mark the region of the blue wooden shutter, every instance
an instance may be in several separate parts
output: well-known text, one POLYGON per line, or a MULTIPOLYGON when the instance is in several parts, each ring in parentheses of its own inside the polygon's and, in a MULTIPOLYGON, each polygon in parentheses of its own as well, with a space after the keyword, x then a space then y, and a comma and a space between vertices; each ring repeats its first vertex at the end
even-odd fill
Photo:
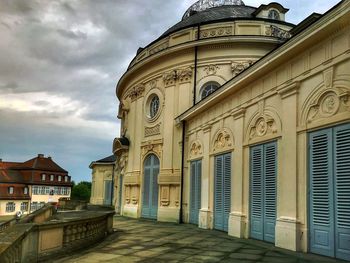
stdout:
POLYGON ((250 236, 256 239, 263 240, 263 183, 262 185, 263 179, 263 146, 262 145, 251 148, 251 156, 250 161, 251 159, 250 167, 251 175, 250 182, 251 180, 250 187, 250 200, 251 198, 250 207, 250 236))
POLYGON ((151 173, 152 178, 152 182, 151 186, 152 190, 151 191, 152 195, 151 202, 150 207, 151 205, 150 217, 154 219, 158 218, 157 217, 158 207, 158 194, 159 190, 158 183, 159 167, 159 163, 158 158, 154 155, 152 155, 152 175, 151 173))
POLYGON ((195 218, 196 202, 195 197, 196 199, 196 162, 191 162, 190 167, 191 165, 190 182, 190 204, 189 219, 190 223, 195 224, 195 218))
POLYGON ((350 124, 334 128, 334 173, 335 195, 335 199, 336 223, 335 227, 336 239, 336 257, 346 260, 350 260, 350 124))
POLYGON ((264 145, 264 179, 263 177, 264 186, 264 240, 270 242, 274 243, 275 239, 275 233, 276 211, 276 182, 277 166, 276 162, 277 158, 277 146, 275 142, 264 145))
POLYGON ((224 187, 223 191, 224 207, 223 206, 224 213, 224 220, 223 225, 224 223, 223 229, 224 231, 228 231, 228 226, 229 216, 231 208, 231 154, 225 154, 224 157, 224 166, 223 175, 224 187))
POLYGON ((331 180, 332 168, 332 130, 330 129, 310 133, 309 143, 310 141, 310 152, 309 156, 310 160, 310 188, 311 192, 310 197, 310 248, 311 252, 328 256, 334 256, 334 229, 333 224, 334 220, 333 209, 333 181, 331 180))
POLYGON ((151 169, 149 166, 145 166, 144 169, 144 183, 143 190, 142 209, 142 216, 147 218, 148 216, 149 218, 150 210, 150 185, 151 169))
POLYGON ((224 225, 223 224, 223 156, 221 155, 215 157, 215 184, 214 191, 215 189, 214 196, 214 228, 219 230, 223 230, 224 225))
POLYGON ((199 214, 201 207, 201 173, 202 163, 199 159, 199 161, 197 161, 196 170, 196 176, 195 181, 196 187, 195 196, 196 194, 195 209, 195 224, 198 224, 199 220, 199 214))

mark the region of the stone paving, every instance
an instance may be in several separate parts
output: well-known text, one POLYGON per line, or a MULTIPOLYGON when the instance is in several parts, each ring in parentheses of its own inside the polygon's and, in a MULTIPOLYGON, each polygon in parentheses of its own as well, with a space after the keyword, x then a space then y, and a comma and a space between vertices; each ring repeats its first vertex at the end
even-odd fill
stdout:
POLYGON ((240 239, 228 236, 227 233, 213 230, 203 230, 193 225, 185 224, 180 225, 169 223, 162 223, 154 221, 130 219, 124 217, 116 216, 114 219, 115 232, 100 243, 83 251, 65 257, 55 261, 57 263, 63 263, 84 262, 88 263, 101 262, 116 262, 120 263, 141 262, 169 263, 174 262, 229 262, 234 263, 238 262, 242 263, 269 262, 274 263, 278 262, 285 263, 346 262, 342 261, 310 254, 296 253, 274 247, 273 245, 254 240, 240 239))

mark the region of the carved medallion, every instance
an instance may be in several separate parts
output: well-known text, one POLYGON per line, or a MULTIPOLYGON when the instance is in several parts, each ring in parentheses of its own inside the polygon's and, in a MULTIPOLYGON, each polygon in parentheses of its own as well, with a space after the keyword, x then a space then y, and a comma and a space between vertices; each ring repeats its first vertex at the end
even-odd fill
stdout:
POLYGON ((216 74, 218 69, 219 69, 219 66, 217 65, 210 64, 212 65, 208 65, 204 67, 204 71, 206 74, 207 75, 214 75, 216 74))
POLYGON ((338 111, 340 103, 339 99, 335 93, 329 93, 323 98, 320 104, 320 110, 321 115, 325 116, 325 117, 334 115, 338 111))
POLYGON ((233 75, 234 76, 238 75, 240 73, 249 67, 253 64, 253 61, 249 60, 247 61, 233 61, 231 65, 231 67, 233 75))

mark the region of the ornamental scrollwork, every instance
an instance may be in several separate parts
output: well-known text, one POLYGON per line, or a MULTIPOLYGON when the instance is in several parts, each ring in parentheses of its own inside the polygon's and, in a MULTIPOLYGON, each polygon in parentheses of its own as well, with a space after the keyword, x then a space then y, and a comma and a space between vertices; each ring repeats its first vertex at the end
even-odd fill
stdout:
POLYGON ((144 84, 140 84, 136 86, 130 90, 127 96, 130 97, 131 101, 134 101, 143 96, 145 90, 145 86, 144 84))
POLYGON ((341 89, 335 90, 337 89, 329 89, 324 92, 312 102, 309 108, 307 116, 307 123, 311 123, 317 119, 321 119, 333 117, 339 113, 344 112, 350 110, 350 104, 349 100, 350 96, 350 90, 341 89))
POLYGON ((191 143, 193 144, 190 145, 189 156, 190 158, 194 158, 199 156, 203 154, 203 147, 200 141, 197 140, 191 143))
POLYGON ((233 61, 231 65, 231 69, 233 74, 233 76, 235 76, 239 74, 243 71, 251 66, 254 62, 250 60, 246 61, 233 61))
POLYGON ((154 153, 160 158, 162 155, 162 149, 163 151, 162 143, 152 142, 151 141, 141 147, 141 152, 143 160, 149 153, 154 153))
POLYGON ((222 151, 227 149, 231 149, 233 146, 233 137, 231 132, 227 128, 223 128, 215 135, 213 143, 213 152, 217 152, 222 151))

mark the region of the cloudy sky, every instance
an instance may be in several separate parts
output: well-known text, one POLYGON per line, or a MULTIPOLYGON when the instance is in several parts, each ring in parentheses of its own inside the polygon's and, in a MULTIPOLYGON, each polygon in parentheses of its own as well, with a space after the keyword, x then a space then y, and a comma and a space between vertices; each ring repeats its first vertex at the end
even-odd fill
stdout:
MULTIPOLYGON (((139 47, 144 46, 159 36, 168 28, 178 22, 185 11, 195 0, 30 0, 0 0, 0 157, 5 161, 25 161, 41 153, 52 156, 57 163, 69 171, 74 181, 91 180, 91 172, 88 167, 90 162, 111 155, 112 140, 119 135, 119 122, 116 117, 118 104, 115 94, 115 85, 139 47)), ((313 12, 323 13, 336 4, 338 0, 279 0, 281 4, 290 9, 287 18, 288 22, 297 23, 313 12)), ((271 1, 257 0, 244 0, 246 5, 257 6, 271 1)))

